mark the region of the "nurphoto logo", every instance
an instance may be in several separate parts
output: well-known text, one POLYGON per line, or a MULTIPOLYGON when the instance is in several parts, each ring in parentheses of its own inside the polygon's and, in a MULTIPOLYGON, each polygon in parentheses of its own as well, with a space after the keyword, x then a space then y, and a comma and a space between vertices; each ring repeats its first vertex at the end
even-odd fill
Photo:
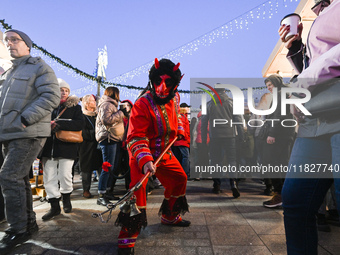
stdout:
MULTIPOLYGON (((302 88, 281 88, 281 115, 286 115, 286 105, 295 105, 303 114, 307 116, 311 116, 311 113, 302 105, 311 99, 311 94, 309 90, 302 88), (290 93, 305 94, 305 98, 287 98, 286 94, 292 94, 290 93)), ((222 88, 230 90, 233 96, 233 115, 244 115, 244 106, 245 100, 244 95, 241 89, 234 85, 228 84, 215 84, 215 88, 212 88, 210 85, 200 82, 200 84, 205 86, 211 90, 216 95, 219 100, 219 102, 222 106, 222 102, 216 90, 216 88, 222 88)), ((250 112, 257 115, 268 115, 272 113, 276 110, 278 102, 278 92, 277 88, 273 87, 273 100, 270 108, 266 110, 260 110, 255 108, 253 101, 253 90, 250 86, 247 90, 248 98, 247 102, 248 106, 250 112)), ((201 97, 202 115, 207 115, 207 94, 211 97, 216 106, 218 104, 212 94, 207 89, 199 88, 207 93, 202 94, 201 97)))

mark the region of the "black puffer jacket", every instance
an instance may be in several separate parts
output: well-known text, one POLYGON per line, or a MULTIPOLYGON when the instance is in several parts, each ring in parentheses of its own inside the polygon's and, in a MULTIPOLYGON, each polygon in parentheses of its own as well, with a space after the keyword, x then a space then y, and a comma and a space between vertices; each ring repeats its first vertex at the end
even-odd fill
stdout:
MULTIPOLYGON (((62 104, 52 112, 52 120, 54 120, 58 115, 65 107, 67 108, 60 118, 57 122, 59 126, 59 130, 63 130, 76 131, 82 130, 84 123, 84 119, 80 105, 78 105, 79 101, 79 98, 75 96, 70 96, 65 103, 62 104)), ((55 158, 76 159, 78 154, 78 144, 74 143, 63 142, 57 139, 53 133, 47 140, 42 152, 42 156, 40 157, 55 158)))

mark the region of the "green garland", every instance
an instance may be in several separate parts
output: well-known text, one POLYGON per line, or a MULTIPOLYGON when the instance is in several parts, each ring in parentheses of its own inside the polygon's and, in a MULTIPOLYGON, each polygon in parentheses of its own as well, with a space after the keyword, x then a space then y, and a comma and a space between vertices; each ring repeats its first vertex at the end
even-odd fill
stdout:
MULTIPOLYGON (((54 60, 63 66, 68 68, 72 70, 79 75, 84 77, 90 80, 95 81, 100 83, 101 87, 106 88, 104 85, 123 87, 129 89, 142 90, 145 88, 141 87, 137 87, 132 85, 126 85, 104 81, 102 82, 96 77, 80 70, 78 68, 74 67, 70 64, 67 63, 60 58, 49 52, 45 49, 39 46, 33 42, 32 47, 40 51, 45 55, 54 60)), ((191 93, 192 94, 197 94, 204 93, 201 91, 179 90, 177 91, 180 93, 187 94, 191 93)), ((12 29, 12 26, 6 23, 5 24, 5 19, 1 20, 0 21, 2 27, 6 30, 12 29)), ((254 90, 266 88, 264 87, 256 87, 254 90)), ((247 90, 247 88, 243 88, 242 91, 247 90)))
MULTIPOLYGON (((70 64, 67 63, 60 58, 49 52, 45 49, 44 48, 39 46, 33 42, 32 47, 38 50, 48 57, 54 60, 63 66, 68 68, 72 70, 79 75, 93 81, 98 81, 97 77, 94 76, 82 71, 75 67, 70 64)), ((108 85, 112 85, 120 87, 124 87, 130 89, 135 89, 140 90, 144 89, 144 88, 132 86, 133 85, 125 85, 109 82, 105 82, 105 81, 100 83, 100 84, 105 90, 106 86, 105 87, 104 84, 108 85)), ((6 23, 5 24, 5 19, 1 20, 0 21, 2 27, 6 30, 12 29, 12 26, 6 23)))

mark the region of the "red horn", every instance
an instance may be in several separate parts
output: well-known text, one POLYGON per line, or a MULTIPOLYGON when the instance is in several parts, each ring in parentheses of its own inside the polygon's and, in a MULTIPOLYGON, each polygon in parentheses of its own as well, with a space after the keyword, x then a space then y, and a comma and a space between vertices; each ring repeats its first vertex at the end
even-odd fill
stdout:
POLYGON ((180 65, 179 61, 173 68, 173 72, 177 71, 180 65))
POLYGON ((159 62, 157 58, 155 58, 155 68, 158 69, 160 67, 159 62))

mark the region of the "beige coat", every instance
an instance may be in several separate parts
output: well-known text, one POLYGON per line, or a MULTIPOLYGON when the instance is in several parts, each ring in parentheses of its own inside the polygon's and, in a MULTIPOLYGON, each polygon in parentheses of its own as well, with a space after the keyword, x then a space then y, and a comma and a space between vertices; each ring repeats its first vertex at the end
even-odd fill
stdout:
POLYGON ((98 106, 99 109, 96 121, 96 139, 99 143, 106 139, 116 141, 118 141, 117 137, 114 137, 109 131, 108 133, 108 128, 115 124, 119 122, 123 122, 123 118, 124 116, 123 112, 118 110, 118 102, 115 100, 111 98, 106 95, 103 95, 100 100, 98 106))

